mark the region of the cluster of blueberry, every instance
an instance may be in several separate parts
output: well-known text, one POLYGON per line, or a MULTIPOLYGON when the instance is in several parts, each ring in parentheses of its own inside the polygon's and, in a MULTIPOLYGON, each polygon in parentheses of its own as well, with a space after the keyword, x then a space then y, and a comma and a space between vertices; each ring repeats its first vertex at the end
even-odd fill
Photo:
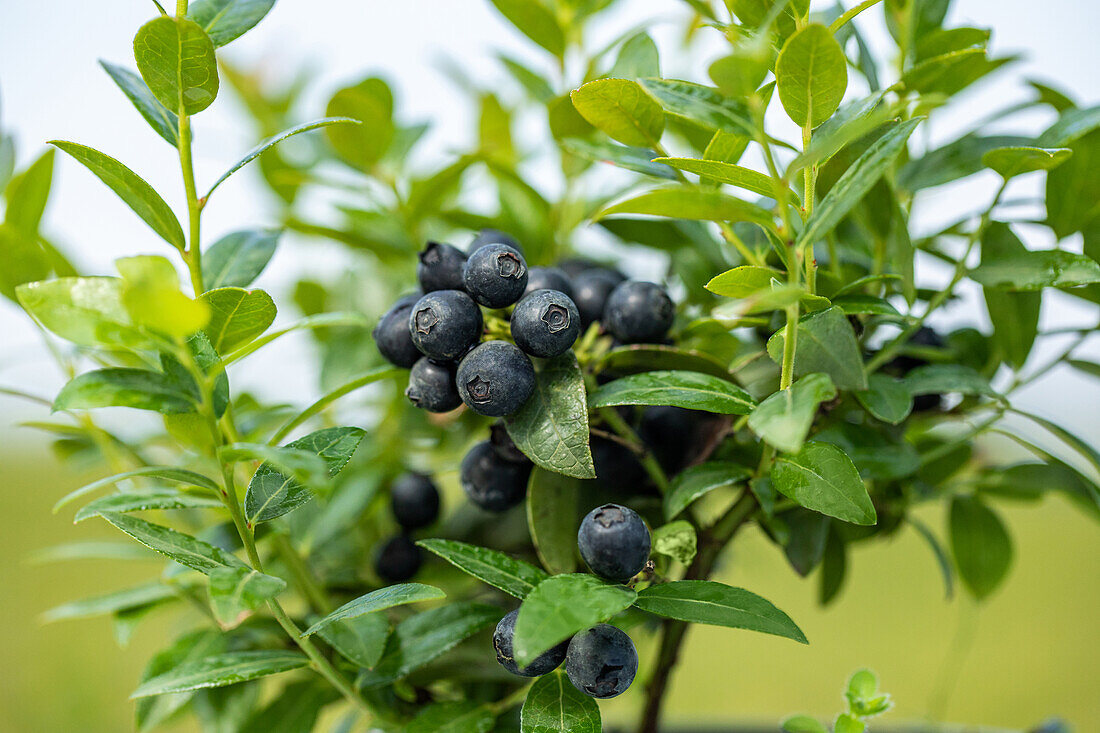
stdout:
POLYGON ((410 535, 411 531, 428 526, 435 522, 440 512, 440 494, 430 476, 418 473, 405 473, 398 477, 390 486, 392 514, 401 528, 401 532, 383 543, 378 549, 375 559, 375 569, 378 576, 387 583, 397 583, 409 580, 416 574, 422 563, 421 549, 415 545, 410 535))
MULTIPOLYGON (((515 627, 519 612, 518 608, 507 614, 499 623, 493 635, 493 642, 498 661, 507 671, 520 676, 535 677, 549 673, 564 662, 567 676, 579 691, 596 698, 612 698, 628 690, 637 673, 638 657, 634 644, 626 633, 608 624, 599 624, 580 633, 545 652, 525 667, 519 668, 512 653, 515 627)), ((608 504, 593 510, 582 521, 578 534, 578 544, 582 558, 593 572, 611 581, 625 583, 645 568, 651 549, 651 536, 642 518, 633 510, 617 504, 608 504)))

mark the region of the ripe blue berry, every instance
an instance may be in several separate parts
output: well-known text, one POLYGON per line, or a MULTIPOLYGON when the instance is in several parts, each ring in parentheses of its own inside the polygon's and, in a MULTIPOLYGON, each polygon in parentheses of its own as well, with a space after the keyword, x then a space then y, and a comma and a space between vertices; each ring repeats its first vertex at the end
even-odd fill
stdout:
POLYGON ((463 459, 460 466, 460 482, 464 491, 473 503, 483 509, 497 513, 502 512, 521 503, 525 496, 531 465, 508 461, 498 455, 489 442, 485 441, 474 445, 463 459))
POLYGON ((575 277, 573 283, 574 294, 573 298, 580 314, 582 328, 586 328, 593 322, 601 320, 608 297, 615 288, 619 282, 611 272, 602 268, 594 268, 585 271, 575 277))
POLYGON ((417 266, 417 276, 424 293, 440 290, 461 290, 463 286, 463 271, 467 258, 466 254, 450 244, 429 242, 423 251, 419 253, 419 262, 417 266))
POLYGON ((558 290, 538 290, 525 295, 517 304, 511 316, 510 327, 512 336, 516 343, 525 353, 538 357, 547 358, 559 355, 570 349, 580 334, 580 317, 576 306, 568 296, 558 290))
POLYGON ((420 298, 411 309, 407 325, 413 342, 424 355, 439 361, 453 360, 464 354, 479 339, 482 328, 482 314, 476 303, 464 292, 457 290, 439 290, 427 294, 420 298))
POLYGON ((497 625, 493 635, 493 644, 498 663, 509 672, 516 675, 527 677, 536 677, 549 673, 558 667, 565 658, 569 644, 568 640, 563 642, 540 655, 527 666, 523 668, 519 668, 513 657, 513 641, 515 625, 519 612, 519 608, 505 615, 497 625))
POLYGON ((435 362, 427 357, 422 357, 413 366, 410 372, 408 384, 405 394, 412 404, 419 408, 435 413, 449 412, 462 404, 455 382, 455 368, 452 364, 435 362))
POLYGON ((496 453, 502 458, 508 461, 530 465, 530 461, 524 453, 517 447, 509 434, 503 421, 497 421, 490 428, 490 441, 496 453))
POLYGON ((505 341, 489 341, 478 346, 463 357, 458 367, 456 380, 461 399, 474 411, 483 415, 498 417, 512 414, 522 406, 533 392, 535 381, 534 370, 529 358, 519 348, 505 341))
POLYGON ((481 305, 491 308, 503 308, 516 302, 524 292, 528 279, 528 269, 522 254, 516 249, 508 245, 496 243, 483 246, 472 252, 466 263, 463 276, 465 290, 481 305))
POLYGON ((380 319, 372 334, 381 355, 388 361, 398 367, 410 368, 422 355, 413 342, 408 326, 410 313, 420 294, 402 297, 380 319))
POLYGON ((711 413, 675 407, 647 407, 642 413, 638 434, 668 474, 674 474, 691 464, 712 438, 711 433, 722 418, 711 413))
POLYGON ((603 325, 619 340, 625 343, 651 342, 659 340, 665 336, 672 325, 674 314, 674 305, 664 288, 652 283, 639 281, 626 281, 616 286, 608 297, 603 314, 603 325))
POLYGON ((573 294, 572 281, 565 271, 557 267, 531 267, 529 271, 528 281, 525 294, 529 294, 537 290, 557 290, 572 298, 573 294))
POLYGON ((398 583, 407 581, 416 575, 422 563, 422 558, 420 548, 416 546, 410 538, 402 534, 390 539, 379 548, 375 561, 375 571, 382 580, 388 583, 398 583))
POLYGON ((607 624, 600 624, 574 636, 569 644, 565 662, 566 672, 572 684, 580 691, 592 697, 602 699, 616 697, 627 690, 636 676, 638 665, 638 656, 635 646, 627 634, 615 627, 607 624))
POLYGON ((418 529, 432 524, 439 516, 440 498, 438 490, 431 478, 421 473, 406 473, 397 478, 391 486, 391 508, 396 521, 406 530, 418 529))
POLYGON ((595 574, 616 582, 625 582, 642 570, 650 554, 651 544, 650 532, 641 517, 631 509, 617 504, 607 504, 593 510, 583 519, 578 532, 578 544, 582 558, 595 574))
POLYGON ((590 444, 595 474, 599 484, 615 492, 641 493, 640 489, 646 485, 647 476, 644 469, 635 454, 621 443, 600 437, 591 437, 590 444))

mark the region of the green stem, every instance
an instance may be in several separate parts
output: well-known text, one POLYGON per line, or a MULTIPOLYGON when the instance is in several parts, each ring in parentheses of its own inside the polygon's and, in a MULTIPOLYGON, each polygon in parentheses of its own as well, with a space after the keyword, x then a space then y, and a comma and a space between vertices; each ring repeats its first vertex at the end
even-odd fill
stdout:
MULTIPOLYGON (((196 297, 204 293, 201 258, 200 225, 202 204, 198 201, 192 158, 192 135, 189 116, 182 110, 182 103, 179 112, 179 154, 187 204, 189 225, 189 237, 187 247, 183 254, 189 270, 193 290, 196 297)), ((180 3, 186 13, 186 0, 180 3)))
POLYGON ((176 9, 176 16, 181 18, 185 16, 188 10, 188 0, 177 0, 176 9))
POLYGON ((829 32, 834 34, 842 27, 863 11, 871 7, 882 0, 863 0, 865 1, 845 12, 831 23, 828 28, 829 32))
POLYGON ((601 408, 598 412, 606 424, 625 441, 636 447, 635 452, 639 461, 646 472, 662 493, 666 493, 669 487, 669 481, 663 469, 652 453, 646 447, 637 434, 618 413, 614 408, 601 408))
POLYGON ((274 542, 277 551, 294 578, 296 584, 316 612, 323 615, 330 613, 335 609, 323 590, 317 582, 312 572, 302 557, 293 546, 287 535, 280 533, 275 535, 274 542))

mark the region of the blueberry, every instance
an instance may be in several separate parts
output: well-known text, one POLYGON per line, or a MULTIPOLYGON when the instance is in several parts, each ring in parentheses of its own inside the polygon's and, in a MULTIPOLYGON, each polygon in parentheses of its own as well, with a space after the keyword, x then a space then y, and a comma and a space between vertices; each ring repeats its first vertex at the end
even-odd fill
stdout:
POLYGON ((482 247, 491 244, 503 244, 509 246, 522 253, 523 249, 519 242, 512 236, 499 230, 490 228, 486 228, 481 230, 477 236, 472 241, 468 248, 468 252, 472 254, 473 252, 482 247))
POLYGON ((582 558, 594 573, 612 581, 625 582, 642 570, 650 554, 651 540, 649 531, 641 517, 631 509, 617 504, 608 504, 590 511, 582 521, 578 533, 578 544, 582 558))
POLYGON ((544 289, 560 291, 569 297, 573 298, 573 288, 571 279, 563 270, 557 267, 531 267, 529 271, 528 280, 525 295, 535 291, 544 289))
POLYGON ((638 430, 639 436, 668 473, 677 473, 691 463, 706 445, 709 431, 713 429, 718 419, 715 414, 676 407, 647 407, 643 412, 638 430))
POLYGON ((388 361, 398 367, 410 368, 422 355, 412 340, 408 324, 411 311, 415 303, 421 296, 417 294, 403 297, 394 304, 380 319, 372 334, 381 355, 388 361))
POLYGON ((401 534, 390 539, 381 546, 375 558, 375 569, 378 576, 384 581, 391 584, 407 581, 416 575, 422 563, 421 551, 408 536, 401 534))
POLYGON ((664 288, 652 283, 639 281, 626 281, 616 286, 607 299, 603 316, 604 326, 619 340, 625 343, 651 342, 660 340, 666 335, 672 324, 674 315, 673 303, 664 288))
POLYGON ((440 506, 440 496, 436 486, 429 476, 418 473, 405 473, 396 479, 391 486, 391 508, 396 521, 406 530, 418 529, 430 525, 438 518, 440 506))
POLYGON ((537 290, 524 296, 517 304, 511 316, 510 327, 512 336, 518 346, 526 353, 538 357, 547 358, 559 355, 569 350, 580 335, 580 317, 576 306, 568 296, 558 290, 537 290))
POLYGON ((600 437, 593 437, 590 442, 595 473, 599 482, 612 491, 637 493, 646 480, 645 470, 633 452, 619 442, 600 437))
POLYGON ((455 383, 455 369, 452 365, 433 361, 427 357, 422 357, 412 368, 405 394, 416 407, 435 413, 448 412, 458 407, 462 402, 455 383))
MULTIPOLYGON (((920 356, 902 353, 896 356, 883 366, 883 370, 888 373, 904 376, 916 368, 928 365, 930 361, 920 356)), ((909 338, 908 345, 936 349, 943 349, 946 345, 944 339, 933 329, 923 325, 909 338)), ((939 393, 916 395, 913 401, 913 412, 920 412, 938 409, 942 404, 943 395, 939 393)))
POLYGON ((408 325, 412 340, 421 353, 433 359, 444 361, 457 359, 479 340, 482 328, 482 314, 476 303, 464 292, 457 290, 440 290, 426 294, 417 301, 410 311, 408 325))
POLYGON ((466 254, 456 247, 444 243, 428 242, 424 250, 419 253, 419 262, 417 266, 417 276, 424 293, 440 290, 461 290, 463 286, 463 271, 467 258, 466 254))
POLYGON ((522 502, 525 496, 531 465, 508 461, 500 457, 488 441, 476 444, 465 456, 460 464, 460 481, 463 489, 472 502, 483 509, 493 512, 502 512, 522 502))
POLYGON ((516 249, 506 244, 497 243, 484 245, 471 253, 464 268, 463 281, 465 289, 481 305, 491 308, 501 308, 514 304, 522 295, 528 282, 528 269, 522 254, 516 249))
POLYGON ((519 613, 519 608, 505 615, 497 625, 493 635, 493 644, 498 663, 509 672, 516 675, 527 677, 536 677, 547 674, 557 668, 565 658, 569 644, 568 640, 563 642, 540 655, 527 666, 523 668, 519 668, 513 657, 513 639, 516 620, 519 613))
POLYGON ((628 690, 636 675, 638 666, 638 656, 635 646, 627 634, 615 627, 607 624, 600 624, 574 636, 569 643, 565 664, 566 672, 572 684, 580 691, 592 697, 603 699, 615 697, 628 690))
POLYGON ((608 271, 601 268, 584 271, 574 278, 573 285, 574 294, 573 298, 580 314, 582 327, 586 328, 593 322, 601 320, 608 297, 618 284, 618 280, 608 271))
POLYGON ((533 392, 535 381, 534 370, 529 358, 519 348, 505 341, 489 341, 478 346, 463 358, 458 367, 456 380, 461 399, 474 411, 483 415, 498 417, 512 414, 522 406, 533 392))
POLYGON ((508 461, 517 463, 530 464, 530 460, 526 456, 515 444, 502 421, 497 421, 490 428, 490 442, 498 456, 508 461))
POLYGON ((626 276, 621 273, 618 269, 602 265, 592 260, 585 258, 572 258, 564 260, 559 263, 558 267, 564 271, 569 277, 574 278, 584 272, 601 272, 615 280, 616 284, 626 279, 626 276))

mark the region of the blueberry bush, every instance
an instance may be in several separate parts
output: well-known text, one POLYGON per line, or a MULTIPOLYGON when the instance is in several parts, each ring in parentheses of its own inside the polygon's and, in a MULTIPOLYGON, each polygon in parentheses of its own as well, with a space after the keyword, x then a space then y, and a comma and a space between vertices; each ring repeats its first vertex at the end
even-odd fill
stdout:
MULTIPOLYGON (((61 141, 13 177, 11 137, 0 138, 2 293, 27 311, 68 377, 34 427, 52 433, 59 453, 105 475, 58 500, 57 510, 108 526, 168 561, 158 578, 49 611, 48 619, 111 615, 120 642, 151 614, 174 635, 137 684, 135 727, 142 732, 191 714, 209 731, 329 730, 586 732, 602 730, 598 700, 632 691, 639 733, 653 733, 691 623, 776 635, 775 644, 808 643, 796 622, 762 596, 713 580, 735 535, 758 526, 800 576, 816 572, 822 605, 842 591, 850 547, 913 531, 929 544, 929 571, 983 600, 1005 580, 1014 548, 996 505, 1057 492, 1100 517, 1100 453, 1059 425, 1013 407, 1014 392, 1063 362, 1096 377, 1100 366, 1074 356, 1095 329, 1039 324, 1044 295, 1100 303, 1100 194, 1092 163, 1100 154, 1100 113, 1039 82, 941 147, 917 131, 1014 58, 990 55, 988 29, 944 26, 950 0, 868 0, 852 7, 804 0, 667 0, 688 49, 716 48, 703 79, 671 79, 650 35, 637 28, 596 49, 588 32, 614 0, 491 0, 532 46, 529 60, 500 55, 500 89, 488 90, 454 72, 477 107, 474 144, 424 164, 416 154, 430 125, 403 119, 388 83, 372 75, 334 92, 321 116, 302 111, 302 79, 280 87, 222 58, 222 48, 259 24, 275 0, 180 0, 136 31, 133 64, 102 64, 122 95, 178 155, 187 209, 176 212, 130 165, 77 142, 61 141), (79 273, 42 232, 56 149, 102 180, 155 234, 110 274, 79 273), (230 91, 242 100, 262 142, 201 189, 191 166, 194 118, 230 91), (292 332, 308 332, 322 397, 313 402, 280 384, 278 404, 233 387, 239 364, 264 363, 266 346, 292 332), (224 180, 253 163, 278 207, 271 228, 220 233, 204 247, 202 214, 224 180), (253 286, 280 244, 306 248, 325 240, 346 258, 338 276, 303 277, 283 299, 253 286), (979 174, 999 184, 987 204, 939 230, 924 222, 927 190, 979 174), (115 435, 98 415, 107 406, 159 413, 158 427, 136 440, 115 435), (968 292, 983 297, 991 328, 938 329, 932 325, 968 292), (858 31, 860 13, 883 13, 895 47, 890 58, 876 58, 858 31), (974 442, 999 432, 1034 456, 1005 466, 974 442), (1036 219, 1008 196, 1019 179, 1043 180, 1036 219), (929 501, 945 506, 947 526, 939 533, 911 515, 929 501), (1024 110, 1052 119, 1043 133, 1007 132, 1024 110), (658 283, 636 278, 647 262, 664 268, 658 283), (1042 342, 1070 334, 1071 347, 1055 355, 1042 342), (545 135, 512 135, 519 121, 545 135)), ((855 675, 836 731, 855 731, 890 705, 869 673, 855 675)), ((135 550, 97 543, 82 552, 125 557, 135 550)), ((788 730, 825 730, 817 721, 793 718, 788 730)))

